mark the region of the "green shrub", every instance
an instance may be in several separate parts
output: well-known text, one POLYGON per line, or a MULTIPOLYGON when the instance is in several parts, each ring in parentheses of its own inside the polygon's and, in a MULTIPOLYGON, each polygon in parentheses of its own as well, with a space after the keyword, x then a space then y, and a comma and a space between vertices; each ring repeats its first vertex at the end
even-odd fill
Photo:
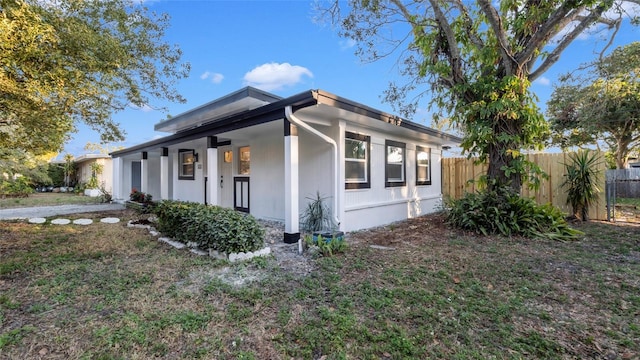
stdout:
POLYGON ((317 247, 319 252, 324 256, 332 256, 336 253, 340 253, 344 252, 347 248, 347 244, 344 238, 336 238, 335 236, 330 239, 320 236, 319 235, 315 241, 312 236, 308 234, 304 236, 303 241, 306 248, 310 248, 317 247))
POLYGON ((170 201, 161 201, 155 207, 154 212, 158 217, 158 230, 164 234, 184 243, 194 242, 202 249, 213 249, 223 253, 255 251, 263 247, 264 231, 253 216, 241 213, 232 209, 190 202, 170 201))
POLYGON ((598 159, 598 153, 587 150, 576 153, 572 153, 568 156, 572 162, 564 164, 566 171, 565 179, 562 186, 567 188, 567 204, 572 206, 573 215, 584 221, 588 220, 589 208, 597 202, 598 198, 598 194, 602 190, 598 187, 599 177, 599 172, 598 167, 600 163, 598 159))
POLYGON ((0 179, 0 195, 6 196, 17 197, 26 197, 30 194, 34 192, 29 181, 26 177, 20 176, 14 179, 0 179))
POLYGON ((446 205, 447 219, 448 223, 455 227, 485 235, 498 234, 505 236, 522 236, 532 238, 536 237, 561 240, 573 240, 583 233, 571 228, 567 223, 562 212, 557 208, 549 204, 545 205, 537 205, 533 199, 522 197, 506 188, 498 188, 493 190, 486 189, 476 193, 469 193, 460 199, 447 201, 446 205))
POLYGON ((151 203, 152 201, 152 195, 140 191, 134 188, 133 188, 130 194, 130 201, 138 202, 139 203, 151 203))

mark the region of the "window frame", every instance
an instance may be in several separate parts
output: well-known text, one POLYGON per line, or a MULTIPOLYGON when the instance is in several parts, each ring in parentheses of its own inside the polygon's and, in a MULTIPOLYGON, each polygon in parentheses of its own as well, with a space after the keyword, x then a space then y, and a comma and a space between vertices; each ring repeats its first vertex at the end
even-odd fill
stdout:
POLYGON ((391 140, 385 140, 385 152, 384 156, 385 168, 385 187, 399 187, 406 186, 406 170, 407 164, 406 149, 406 144, 404 143, 391 140), (390 175, 388 169, 389 164, 388 162, 389 148, 391 147, 398 148, 402 149, 402 170, 401 168, 402 177, 401 181, 395 180, 391 181, 389 178, 390 175))
POLYGON ((416 153, 415 157, 416 165, 416 186, 427 185, 432 185, 431 167, 432 163, 431 154, 431 148, 428 147, 416 146, 416 153), (418 161, 418 154, 425 151, 428 155, 427 174, 427 180, 420 180, 419 175, 419 171, 418 171, 421 166, 418 161))
POLYGON ((344 165, 345 169, 345 189, 369 189, 371 186, 371 165, 370 167, 371 159, 371 137, 367 135, 357 134, 357 133, 345 131, 345 149, 344 153, 345 157, 344 165), (346 176, 346 166, 348 161, 355 161, 355 158, 348 158, 346 155, 346 140, 351 140, 363 142, 365 143, 365 157, 364 161, 365 167, 365 177, 364 181, 357 181, 353 179, 349 180, 346 176))
POLYGON ((178 180, 195 180, 195 173, 196 165, 197 161, 195 151, 194 149, 178 149, 178 180), (192 163, 186 163, 183 157, 184 154, 191 154, 192 163), (191 165, 191 174, 185 174, 185 165, 191 165))

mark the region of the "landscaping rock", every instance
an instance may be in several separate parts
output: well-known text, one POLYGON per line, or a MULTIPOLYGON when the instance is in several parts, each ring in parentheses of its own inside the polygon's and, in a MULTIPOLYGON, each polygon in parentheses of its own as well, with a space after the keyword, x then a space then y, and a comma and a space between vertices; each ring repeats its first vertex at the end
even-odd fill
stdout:
POLYGON ((265 248, 258 250, 254 252, 250 252, 244 253, 245 252, 237 253, 233 253, 229 254, 228 258, 230 262, 233 262, 246 260, 250 259, 254 257, 270 255, 271 251, 270 247, 265 247, 265 248))
POLYGON ((27 221, 30 223, 35 224, 42 224, 46 222, 46 219, 44 218, 38 217, 36 218, 31 218, 27 221))
POLYGON ((84 219, 77 219, 73 221, 73 224, 80 225, 89 225, 93 223, 93 221, 92 219, 88 219, 82 218, 84 219))
POLYGON ((100 220, 101 223, 105 223, 112 224, 120 222, 120 219, 118 218, 108 217, 100 220))
POLYGON ((176 248, 177 249, 182 249, 186 247, 186 245, 180 242, 175 241, 170 238, 166 237, 159 237, 158 240, 166 243, 176 248))
POLYGON ((55 219, 51 221, 51 224, 58 225, 66 225, 71 223, 72 222, 68 219, 64 219, 60 218, 59 219, 55 219))

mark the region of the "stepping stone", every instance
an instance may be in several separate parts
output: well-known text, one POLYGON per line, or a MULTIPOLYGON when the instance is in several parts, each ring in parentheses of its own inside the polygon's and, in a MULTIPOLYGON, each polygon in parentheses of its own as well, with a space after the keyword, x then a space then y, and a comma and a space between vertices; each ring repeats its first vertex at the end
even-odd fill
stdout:
POLYGON ((388 247, 379 245, 370 245, 370 248, 381 250, 394 250, 396 249, 392 247, 388 247))
POLYGON ((104 218, 99 221, 103 223, 113 224, 117 223, 121 220, 119 218, 107 217, 109 218, 104 218))
POLYGON ((42 224, 46 222, 46 220, 47 219, 38 217, 39 218, 31 218, 27 221, 30 223, 35 224, 42 224))
POLYGON ((55 219, 51 221, 51 224, 58 225, 66 225, 71 223, 72 222, 68 219, 58 218, 60 219, 55 219))
POLYGON ((93 220, 91 219, 87 219, 81 218, 83 219, 77 219, 73 221, 73 224, 80 225, 88 225, 93 223, 93 220))

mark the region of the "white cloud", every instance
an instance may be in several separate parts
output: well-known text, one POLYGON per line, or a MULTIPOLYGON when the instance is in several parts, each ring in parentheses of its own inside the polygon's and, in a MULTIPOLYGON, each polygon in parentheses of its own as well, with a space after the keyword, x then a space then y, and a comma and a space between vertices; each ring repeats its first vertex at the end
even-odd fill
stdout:
POLYGON ((258 66, 245 74, 244 79, 245 85, 253 86, 266 91, 279 90, 287 86, 292 86, 303 81, 303 76, 313 77, 312 72, 305 67, 294 65, 287 63, 267 63, 258 66))
POLYGON ((551 80, 549 78, 542 76, 538 78, 533 82, 536 84, 538 84, 544 86, 548 86, 551 84, 551 80))
POLYGON ((342 50, 346 50, 355 46, 356 45, 356 41, 353 39, 349 38, 349 39, 339 41, 340 49, 342 50))
MULTIPOLYGON (((640 16, 640 5, 626 1, 616 1, 612 7, 608 11, 603 14, 603 17, 609 19, 614 20, 622 17, 622 19, 630 19, 640 16)), ((611 35, 609 31, 608 26, 602 23, 595 23, 578 35, 577 40, 591 40, 594 36, 599 35, 604 41, 611 35)), ((555 37, 551 39, 551 42, 559 42, 566 35, 575 29, 579 22, 574 21, 561 30, 555 37)), ((586 12, 582 14, 586 16, 586 12)))
POLYGON ((207 71, 204 72, 204 73, 200 75, 200 79, 204 80, 209 79, 210 79, 212 83, 217 84, 221 83, 225 76, 219 73, 214 73, 207 71))

